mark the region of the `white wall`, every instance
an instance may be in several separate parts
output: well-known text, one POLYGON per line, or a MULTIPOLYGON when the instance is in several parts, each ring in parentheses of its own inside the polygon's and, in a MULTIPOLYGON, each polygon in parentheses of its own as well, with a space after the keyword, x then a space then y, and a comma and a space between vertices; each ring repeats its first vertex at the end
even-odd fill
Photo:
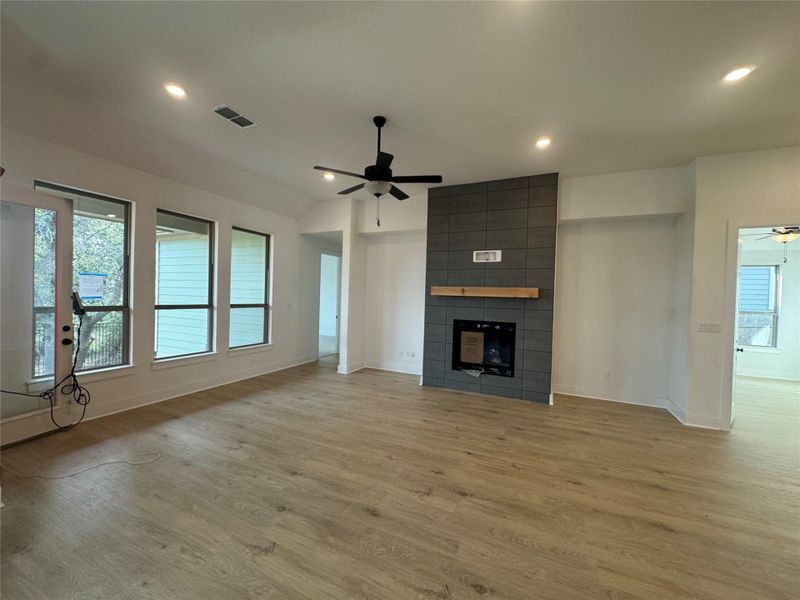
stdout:
POLYGON ((559 393, 665 407, 669 398, 672 314, 674 310, 673 281, 673 260, 675 248, 675 219, 668 217, 629 220, 561 224, 558 233, 557 248, 553 391, 559 393))
MULTIPOLYGON (((134 248, 132 313, 134 346, 132 367, 81 377, 92 392, 92 402, 87 412, 90 418, 268 372, 316 358, 317 334, 315 324, 306 318, 307 304, 317 304, 304 293, 314 285, 309 281, 310 263, 317 259, 312 245, 298 233, 298 221, 218 196, 13 131, 3 129, 2 164, 7 169, 2 181, 31 189, 35 178, 134 201, 134 248), (216 354, 170 362, 153 363, 155 213, 157 207, 215 220, 218 225, 217 275, 218 279, 217 307, 228 305, 230 266, 230 226, 238 225, 274 235, 272 309, 272 347, 227 351, 228 313, 223 308, 216 311, 218 337, 216 354)), ((4 443, 50 429, 49 419, 45 414, 4 424, 2 433, 4 443)))
POLYGON ((366 255, 366 301, 365 324, 366 366, 416 374, 422 373, 422 360, 425 289, 426 233, 417 231, 406 233, 393 233, 367 236, 366 255))
MULTIPOLYGON (((670 322, 670 331, 669 396, 667 407, 674 416, 685 423, 688 404, 688 390, 691 300, 692 288, 692 263, 694 228, 694 204, 692 198, 691 207, 687 212, 676 217, 674 221, 673 254, 673 271, 671 295, 672 299, 672 312, 670 322)), ((692 181, 694 176, 694 169, 692 165, 691 172, 692 181)))
POLYGON ((377 207, 377 200, 362 200, 357 202, 358 222, 358 233, 385 233, 411 231, 425 231, 427 227, 427 194, 411 196, 402 202, 393 198, 382 199, 380 203, 381 226, 379 228, 376 221, 377 207))
POLYGON ((779 265, 782 283, 781 302, 779 311, 777 348, 744 347, 744 352, 737 357, 737 374, 741 375, 789 380, 800 380, 800 239, 786 246, 788 262, 783 264, 783 246, 768 239, 760 243, 752 243, 752 238, 744 238, 741 255, 741 265, 779 265))
POLYGON ((694 191, 694 168, 690 166, 582 177, 561 177, 559 189, 559 226, 557 246, 555 327, 554 334, 554 391, 564 393, 667 408, 680 417, 685 410, 688 387, 688 321, 690 297, 694 191))
POLYGON ((800 221, 800 146, 785 148, 698 158, 696 162, 696 207, 692 277, 689 389, 686 421, 691 424, 726 429, 730 424, 730 388, 733 372, 733 327, 735 316, 736 246, 739 227, 769 226, 800 221), (714 324, 718 332, 699 332, 701 324, 714 324))
POLYGON ((687 167, 674 167, 582 177, 562 177, 559 183, 559 222, 584 220, 636 218, 669 214, 676 215, 688 211, 693 203, 693 181, 691 169, 687 167))

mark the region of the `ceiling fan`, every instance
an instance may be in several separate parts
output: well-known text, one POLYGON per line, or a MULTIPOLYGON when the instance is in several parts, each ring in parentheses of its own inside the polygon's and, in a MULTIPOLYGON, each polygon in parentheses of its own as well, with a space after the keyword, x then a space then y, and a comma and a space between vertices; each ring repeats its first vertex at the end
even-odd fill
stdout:
POLYGON ((788 264, 788 256, 786 244, 793 242, 800 238, 800 226, 780 226, 773 227, 771 233, 765 235, 763 232, 746 234, 741 234, 740 237, 761 236, 755 238, 754 241, 770 238, 777 243, 783 244, 783 262, 788 264))
POLYGON ((382 116, 375 116, 372 121, 378 129, 377 142, 377 156, 375 164, 365 168, 363 175, 347 171, 320 166, 313 166, 317 170, 344 175, 364 180, 365 182, 341 191, 339 195, 348 195, 363 188, 369 193, 377 198, 387 193, 399 200, 406 200, 409 196, 392 183, 442 183, 442 175, 428 175, 394 176, 390 167, 394 156, 381 150, 381 130, 388 120, 382 116))
POLYGON ((800 238, 800 226, 780 226, 772 228, 771 233, 765 234, 762 232, 756 233, 742 234, 741 237, 762 236, 755 239, 758 240, 771 238, 778 243, 788 243, 800 238))

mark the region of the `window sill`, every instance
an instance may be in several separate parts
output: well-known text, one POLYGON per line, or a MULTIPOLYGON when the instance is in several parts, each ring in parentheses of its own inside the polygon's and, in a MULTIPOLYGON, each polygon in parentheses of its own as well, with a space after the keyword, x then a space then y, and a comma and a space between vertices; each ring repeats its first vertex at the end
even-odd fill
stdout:
POLYGON ((158 359, 151 362, 151 370, 157 370, 201 363, 213 361, 218 358, 218 352, 214 351, 204 353, 185 356, 158 359))
POLYGON ((783 351, 781 348, 769 347, 747 346, 743 346, 745 353, 752 353, 775 354, 779 354, 783 351))
POLYGON ((237 356, 244 355, 266 351, 272 350, 272 343, 264 343, 262 344, 250 345, 233 348, 229 348, 227 352, 227 356, 237 356))
MULTIPOLYGON (((130 375, 134 375, 136 370, 136 365, 131 364, 90 370, 76 373, 80 382, 90 383, 130 375)), ((30 379, 26 383, 28 391, 32 393, 40 392, 48 389, 53 386, 55 381, 53 377, 30 379)))
POLYGON ((55 381, 53 377, 47 377, 43 378, 39 378, 28 380, 26 383, 26 388, 28 393, 39 393, 46 390, 51 388, 54 385, 55 381))
POLYGON ((130 375, 135 375, 137 368, 136 364, 128 364, 100 369, 96 369, 78 373, 77 376, 80 381, 85 381, 88 383, 130 375))

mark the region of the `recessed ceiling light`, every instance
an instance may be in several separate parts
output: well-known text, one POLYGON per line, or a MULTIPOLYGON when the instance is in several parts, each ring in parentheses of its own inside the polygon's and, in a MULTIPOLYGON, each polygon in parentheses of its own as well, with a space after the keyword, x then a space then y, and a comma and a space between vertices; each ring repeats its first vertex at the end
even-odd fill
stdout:
POLYGON ((733 70, 729 72, 724 76, 723 80, 726 82, 734 82, 739 81, 751 74, 756 67, 753 65, 744 65, 733 70))
POLYGON ((164 87, 167 92, 174 97, 179 98, 184 98, 187 94, 184 88, 172 83, 167 83, 164 87))
POLYGON ((329 172, 325 172, 323 176, 326 180, 331 181, 332 181, 335 179, 335 175, 333 173, 329 172))
POLYGON ((108 218, 116 218, 117 215, 112 213, 110 213, 106 215, 108 218))
POLYGON ((547 137, 540 137, 536 142, 536 146, 541 149, 543 149, 547 147, 551 144, 551 139, 547 137))

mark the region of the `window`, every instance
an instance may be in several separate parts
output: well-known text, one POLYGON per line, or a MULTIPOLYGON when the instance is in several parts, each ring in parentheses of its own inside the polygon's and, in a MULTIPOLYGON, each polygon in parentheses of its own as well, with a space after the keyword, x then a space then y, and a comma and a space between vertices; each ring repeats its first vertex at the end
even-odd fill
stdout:
MULTIPOLYGON (((81 296, 86 313, 82 322, 80 352, 76 358, 76 370, 83 371, 124 365, 129 363, 129 344, 130 321, 129 297, 130 221, 131 206, 128 202, 100 195, 37 181, 36 188, 50 192, 73 201, 73 287, 81 296)), ((37 273, 34 278, 34 345, 36 357, 48 357, 44 360, 36 359, 34 363, 34 377, 53 374, 52 350, 39 346, 52 344, 52 340, 41 333, 52 327, 54 315, 52 292, 47 292, 41 283, 53 278, 46 272, 37 273)), ((35 221, 35 265, 47 262, 40 253, 54 250, 48 240, 54 230, 53 215, 37 209, 35 221)), ((77 334, 78 320, 75 316, 74 326, 77 334)))
POLYGON ((158 210, 156 232, 156 288, 155 311, 155 359, 161 359, 203 353, 212 350, 213 314, 213 222, 162 210, 158 210))
POLYGON ((269 256, 270 236, 264 234, 233 227, 232 236, 231 262, 230 336, 229 347, 233 348, 267 343, 269 327, 269 306, 267 302, 269 286, 269 256))
POLYGON ((777 347, 777 332, 778 308, 780 301, 780 279, 779 267, 774 265, 764 266, 741 266, 739 274, 737 341, 739 345, 763 347, 777 347))

